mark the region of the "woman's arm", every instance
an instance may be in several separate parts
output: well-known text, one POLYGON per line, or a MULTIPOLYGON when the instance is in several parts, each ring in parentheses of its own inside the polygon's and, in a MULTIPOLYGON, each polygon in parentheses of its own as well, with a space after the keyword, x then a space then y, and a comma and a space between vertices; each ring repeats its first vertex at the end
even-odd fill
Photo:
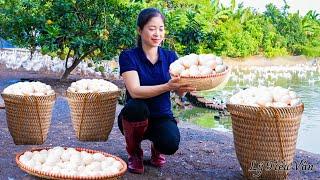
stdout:
POLYGON ((150 86, 141 86, 140 83, 138 75, 139 74, 135 71, 127 71, 123 73, 122 72, 122 76, 127 89, 132 98, 144 99, 154 97, 159 95, 168 91, 179 90, 189 91, 194 89, 189 86, 189 84, 180 84, 178 83, 179 79, 177 76, 177 78, 173 78, 167 82, 168 83, 158 85, 150 86))

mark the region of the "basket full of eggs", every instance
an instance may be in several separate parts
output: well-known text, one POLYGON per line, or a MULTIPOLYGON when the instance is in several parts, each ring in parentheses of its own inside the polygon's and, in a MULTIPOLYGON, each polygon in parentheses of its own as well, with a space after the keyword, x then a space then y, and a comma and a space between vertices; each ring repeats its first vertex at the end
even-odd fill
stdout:
POLYGON ((230 71, 229 67, 224 64, 222 59, 212 54, 199 54, 201 55, 194 54, 190 54, 182 57, 170 64, 170 73, 172 77, 180 77, 179 82, 183 84, 188 83, 198 91, 207 90, 215 88, 225 80, 227 76, 230 71))
POLYGON ((67 99, 70 107, 72 123, 78 139, 82 141, 106 141, 112 129, 114 121, 117 101, 120 92, 117 86, 112 83, 102 79, 83 79, 76 82, 73 82, 66 92, 67 99))
POLYGON ((52 114, 52 110, 56 96, 54 91, 50 86, 40 82, 19 82, 5 88, 1 95, 4 100, 5 105, 7 122, 10 134, 13 138, 13 140, 16 145, 29 144, 43 144, 46 140, 49 128, 51 121, 52 114))
POLYGON ((30 174, 41 178, 52 179, 87 179, 91 180, 106 179, 118 179, 123 176, 127 169, 126 163, 120 158, 116 156, 103 152, 89 149, 79 148, 74 148, 55 147, 51 148, 42 148, 34 149, 19 153, 16 156, 16 162, 18 166, 22 170, 30 174))
POLYGON ((232 96, 227 104, 227 108, 231 115, 232 121, 232 125, 236 154, 246 178, 279 179, 286 179, 294 158, 296 147, 296 142, 301 118, 304 108, 303 104, 295 92, 281 87, 253 87, 243 90, 232 96))

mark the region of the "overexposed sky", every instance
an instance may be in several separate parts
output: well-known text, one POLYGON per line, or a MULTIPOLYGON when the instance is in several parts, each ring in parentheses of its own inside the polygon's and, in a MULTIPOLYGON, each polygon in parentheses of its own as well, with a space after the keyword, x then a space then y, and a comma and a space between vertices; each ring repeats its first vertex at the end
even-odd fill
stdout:
MULTIPOLYGON (((320 0, 286 0, 290 7, 289 12, 295 12, 299 10, 300 14, 300 15, 304 15, 310 10, 316 10, 320 15, 320 0)), ((284 5, 284 1, 282 0, 236 0, 237 5, 243 1, 244 7, 252 7, 258 11, 259 12, 264 12, 265 10, 265 5, 271 3, 275 5, 279 8, 283 7, 284 5)), ((221 0, 219 1, 225 5, 229 5, 230 4, 230 0, 221 0)))

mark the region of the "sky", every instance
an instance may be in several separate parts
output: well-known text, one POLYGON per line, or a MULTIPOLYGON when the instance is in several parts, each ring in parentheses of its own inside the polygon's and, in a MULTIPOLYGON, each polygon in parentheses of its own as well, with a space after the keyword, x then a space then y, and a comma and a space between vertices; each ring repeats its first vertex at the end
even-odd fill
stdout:
MULTIPOLYGON (((289 4, 290 7, 289 12, 295 12, 299 10, 300 14, 300 15, 304 15, 310 10, 316 10, 320 15, 320 0, 286 0, 287 4, 289 4)), ((279 8, 283 7, 285 5, 284 4, 283 0, 236 0, 237 5, 243 1, 244 7, 252 7, 260 12, 264 12, 265 10, 265 5, 271 3, 275 5, 279 8)), ((225 5, 230 5, 230 0, 221 0, 219 1, 225 5)))

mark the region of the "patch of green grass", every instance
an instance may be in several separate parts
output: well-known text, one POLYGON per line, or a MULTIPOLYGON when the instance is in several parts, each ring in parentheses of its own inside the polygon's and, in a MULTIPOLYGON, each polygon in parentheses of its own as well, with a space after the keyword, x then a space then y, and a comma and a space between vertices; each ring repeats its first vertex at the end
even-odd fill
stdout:
POLYGON ((214 113, 206 113, 199 116, 197 117, 192 121, 196 124, 201 127, 208 128, 212 128, 217 127, 218 124, 219 123, 214 120, 214 113))
POLYGON ((215 113, 212 111, 204 108, 194 107, 191 109, 182 109, 174 108, 173 110, 174 116, 184 121, 188 121, 193 118, 199 116, 199 114, 207 113, 210 112, 215 113))
POLYGON ((190 122, 204 128, 213 128, 218 127, 219 124, 223 125, 226 129, 231 129, 231 119, 228 117, 224 117, 222 118, 218 121, 214 119, 214 116, 218 114, 218 112, 210 109, 195 107, 191 108, 193 109, 187 109, 173 108, 173 110, 174 116, 180 120, 190 122))

